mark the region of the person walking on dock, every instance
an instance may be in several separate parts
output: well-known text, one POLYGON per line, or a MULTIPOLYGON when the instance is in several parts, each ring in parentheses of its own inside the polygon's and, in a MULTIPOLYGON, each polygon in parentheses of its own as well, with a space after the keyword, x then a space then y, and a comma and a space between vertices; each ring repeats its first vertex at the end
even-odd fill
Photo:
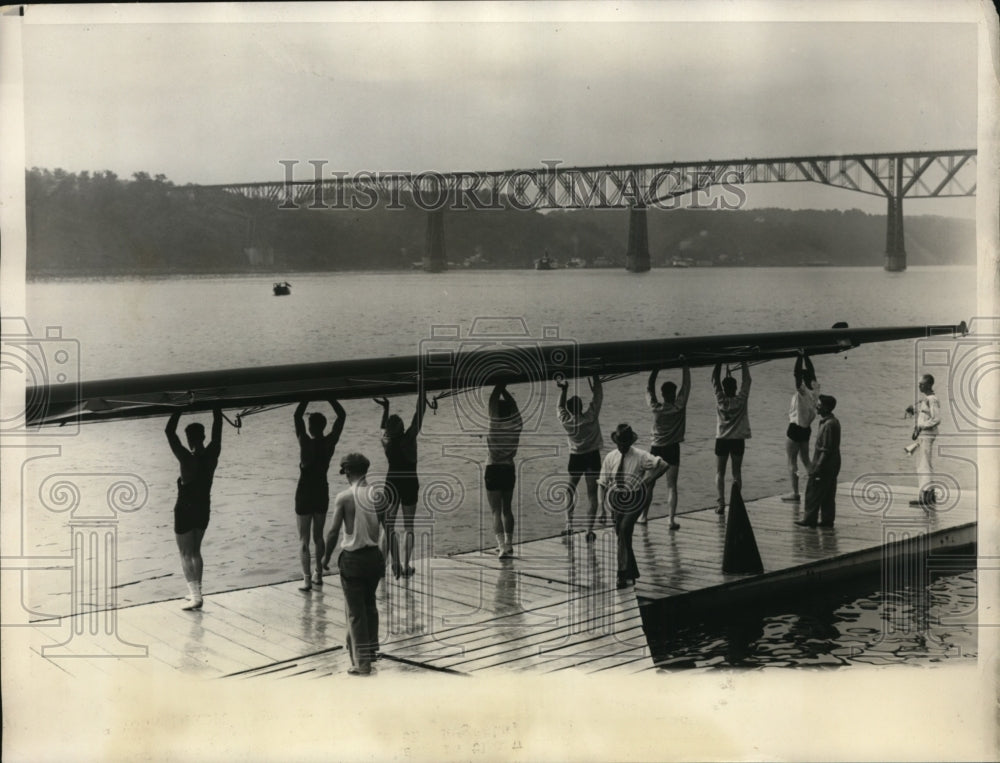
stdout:
POLYGON ((811 360, 805 352, 801 352, 796 359, 794 370, 795 390, 792 396, 789 411, 789 422, 786 433, 786 453, 792 493, 782 496, 781 500, 796 503, 800 502, 798 463, 800 459, 806 472, 810 472, 809 449, 809 441, 811 434, 811 424, 816 415, 816 406, 820 392, 820 388, 811 360))
POLYGON ((514 518, 512 510, 512 501, 516 478, 514 461, 523 424, 521 415, 515 400, 503 384, 496 384, 488 401, 489 417, 489 429, 487 435, 488 458, 484 478, 488 501, 491 511, 499 558, 504 559, 513 557, 513 540, 514 518))
POLYGON ((933 389, 935 380, 931 374, 924 374, 917 386, 922 398, 913 406, 906 408, 907 415, 916 415, 917 419, 913 433, 916 449, 908 449, 917 457, 918 494, 917 498, 909 502, 911 506, 919 506, 932 509, 936 504, 936 496, 933 484, 933 450, 940 422, 940 403, 933 389))
POLYGON ((419 490, 417 471, 417 441, 427 404, 422 382, 418 382, 418 397, 415 411, 409 427, 405 427, 400 416, 389 413, 389 402, 385 397, 375 399, 383 408, 381 427, 383 431, 381 441, 388 463, 386 478, 387 502, 382 516, 393 574, 395 578, 411 576, 415 571, 411 561, 414 544, 414 520, 419 490), (404 533, 402 563, 400 559, 399 539, 394 530, 396 515, 402 506, 404 533))
POLYGON ((202 541, 210 519, 211 487, 221 451, 222 411, 218 407, 213 409, 212 439, 206 447, 204 425, 192 422, 184 430, 189 447, 182 446, 176 432, 181 412, 175 412, 169 417, 165 430, 168 443, 180 466, 180 475, 177 481, 178 495, 174 510, 174 531, 181 559, 182 568, 189 590, 189 595, 183 610, 200 610, 203 606, 202 583, 203 574, 202 541))
MULTIPOLYGON (((648 380, 646 392, 647 402, 654 416, 650 451, 653 455, 663 458, 668 465, 666 480, 670 531, 680 528, 675 520, 678 499, 677 494, 677 482, 680 459, 680 444, 684 439, 686 420, 686 405, 689 397, 691 375, 689 368, 682 355, 680 360, 684 362, 682 383, 679 393, 675 383, 671 381, 664 382, 661 387, 662 402, 657 400, 655 387, 658 371, 653 369, 648 380)), ((652 498, 652 487, 651 485, 638 522, 643 524, 648 521, 648 513, 652 498)))
POLYGON ((841 428, 839 420, 833 414, 837 402, 834 397, 820 394, 816 407, 820 418, 813 457, 811 462, 805 498, 805 513, 802 519, 794 524, 806 527, 814 527, 818 526, 830 528, 834 525, 836 509, 835 501, 838 477, 841 465, 840 445, 841 439, 841 428))
POLYGON ((712 376, 712 381, 717 403, 717 432, 715 445, 716 463, 717 513, 721 515, 725 510, 725 477, 727 462, 731 457, 733 482, 742 487, 742 475, 741 470, 745 446, 745 440, 751 437, 748 410, 748 401, 751 383, 751 379, 747 362, 743 361, 741 365, 742 380, 737 391, 737 381, 728 374, 720 383, 721 363, 715 365, 712 376))
POLYGON ((328 468, 346 421, 346 412, 337 400, 330 398, 329 403, 337 416, 329 434, 324 435, 327 418, 317 411, 309 415, 308 431, 303 417, 309 401, 303 401, 296 407, 293 418, 300 454, 300 474, 295 495, 295 510, 300 546, 300 557, 303 575, 303 583, 299 590, 310 591, 313 585, 323 586, 323 571, 321 561, 324 555, 324 541, 323 530, 329 505, 328 468), (315 545, 316 576, 311 575, 310 537, 315 545))
MULTIPOLYGON (((593 541, 596 537, 593 530, 598 507, 597 480, 601 466, 601 450, 603 439, 599 423, 599 416, 603 398, 603 388, 599 376, 595 375, 591 378, 591 387, 593 396, 591 404, 584 410, 582 401, 576 395, 567 400, 568 381, 556 381, 561 391, 557 408, 558 417, 568 435, 569 451, 568 471, 569 479, 567 502, 566 523, 562 535, 571 535, 573 531, 573 522, 578 482, 584 476, 589 502, 587 541, 593 541)), ((606 515, 602 507, 601 523, 606 522, 606 515)))
POLYGON ((646 496, 655 481, 667 471, 668 465, 662 458, 644 450, 632 447, 638 437, 628 424, 621 423, 610 436, 617 448, 604 456, 598 481, 599 501, 603 511, 606 500, 611 506, 617 540, 617 588, 622 589, 639 577, 639 573, 632 545, 633 530, 640 513, 646 502, 646 496))
POLYGON ((349 453, 340 460, 340 473, 345 475, 350 486, 336 495, 333 508, 332 525, 327 537, 323 563, 326 568, 337 544, 341 539, 341 552, 337 562, 345 603, 347 626, 346 646, 352 666, 347 672, 352 675, 365 676, 372 674, 372 661, 376 658, 379 647, 379 615, 377 607, 376 593, 379 582, 385 574, 385 558, 379 546, 380 519, 376 501, 380 499, 378 491, 366 482, 370 461, 361 453, 349 453))

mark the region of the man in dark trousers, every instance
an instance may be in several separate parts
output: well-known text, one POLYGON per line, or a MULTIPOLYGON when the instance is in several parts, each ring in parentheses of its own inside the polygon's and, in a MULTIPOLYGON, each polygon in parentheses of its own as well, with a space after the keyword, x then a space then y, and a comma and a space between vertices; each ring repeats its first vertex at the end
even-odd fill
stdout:
POLYGON ((378 502, 382 493, 366 483, 370 462, 362 453, 349 453, 342 458, 340 472, 346 476, 350 486, 334 498, 332 526, 327 536, 323 567, 327 567, 338 541, 342 542, 338 564, 345 603, 347 622, 347 650, 353 666, 347 672, 358 677, 372 674, 372 662, 376 657, 379 645, 379 616, 377 608, 376 593, 379 582, 385 573, 385 559, 380 549, 379 538, 381 527, 378 502))
POLYGON ((837 402, 833 396, 820 395, 817 404, 817 412, 820 418, 809 475, 805 498, 805 516, 794 524, 806 527, 833 527, 835 519, 835 501, 838 477, 841 465, 840 447, 841 435, 840 421, 832 414, 837 402))
POLYGON ((668 464, 662 458, 644 450, 632 447, 638 437, 628 424, 621 423, 610 437, 617 447, 603 458, 598 485, 599 502, 603 510, 606 500, 611 506, 617 539, 617 588, 622 589, 639 577, 632 541, 633 531, 652 484, 668 470, 668 464))

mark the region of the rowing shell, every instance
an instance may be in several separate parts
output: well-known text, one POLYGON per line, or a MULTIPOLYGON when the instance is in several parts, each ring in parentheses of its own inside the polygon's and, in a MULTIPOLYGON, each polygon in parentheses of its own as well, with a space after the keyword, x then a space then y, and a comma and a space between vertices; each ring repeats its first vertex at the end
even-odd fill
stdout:
POLYGON ((754 362, 793 357, 804 351, 811 355, 838 353, 869 343, 966 333, 965 322, 957 325, 851 329, 842 323, 831 329, 794 332, 740 334, 597 343, 461 340, 427 348, 419 355, 285 365, 113 379, 27 387, 26 392, 26 427, 168 415, 178 410, 251 409, 306 400, 335 398, 340 400, 416 394, 421 383, 425 392, 457 391, 496 384, 540 383, 596 375, 606 379, 643 371, 742 362, 754 362))

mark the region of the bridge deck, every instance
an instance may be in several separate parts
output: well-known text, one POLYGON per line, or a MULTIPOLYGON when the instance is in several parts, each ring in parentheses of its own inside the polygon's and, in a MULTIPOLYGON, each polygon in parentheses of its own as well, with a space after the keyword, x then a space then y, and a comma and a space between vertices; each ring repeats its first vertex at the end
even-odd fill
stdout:
MULTIPOLYGON (((586 544, 582 535, 547 538, 518 544, 515 558, 508 561, 482 551, 418 560, 418 573, 410 579, 387 579, 378 592, 383 657, 377 664, 379 673, 431 671, 453 673, 580 670, 635 672, 654 668, 638 610, 641 603, 689 608, 741 602, 756 595, 775 595, 826 577, 856 573, 861 566, 879 565, 918 544, 921 552, 969 543, 975 539, 976 494, 965 490, 946 511, 928 512, 905 505, 915 491, 891 487, 892 503, 876 516, 859 511, 849 499, 850 484, 843 484, 836 530, 798 528, 792 523, 802 510, 772 497, 746 502, 765 569, 761 575, 728 575, 721 572, 726 523, 709 510, 681 515, 679 531, 670 532, 665 518, 637 526, 634 545, 642 577, 635 589, 615 589, 615 535, 610 527, 599 528, 597 542, 586 544)), ((35 650, 40 656, 62 641, 62 655, 45 662, 72 675, 146 675, 164 670, 199 677, 320 677, 343 673, 350 663, 344 649, 345 618, 341 588, 334 574, 321 589, 300 593, 297 581, 208 595, 202 612, 184 612, 178 599, 117 610, 117 637, 95 639, 82 625, 87 615, 34 623, 35 650), (125 658, 122 641, 145 646, 145 659, 125 658)))

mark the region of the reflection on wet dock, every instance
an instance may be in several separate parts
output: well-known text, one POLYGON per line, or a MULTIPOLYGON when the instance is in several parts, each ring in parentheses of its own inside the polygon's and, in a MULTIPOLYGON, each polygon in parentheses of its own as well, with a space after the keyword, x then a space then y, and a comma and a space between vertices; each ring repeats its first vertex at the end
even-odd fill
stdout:
MULTIPOLYGON (((639 606, 665 607, 680 616, 693 616, 699 608, 729 607, 855 574, 862 568, 881 570, 884 582, 918 573, 933 564, 935 551, 971 544, 976 538, 976 493, 956 490, 933 511, 907 505, 915 490, 888 486, 879 494, 844 482, 838 489, 838 515, 835 529, 811 529, 794 526, 802 510, 773 496, 745 503, 765 571, 757 575, 724 574, 721 570, 726 531, 725 520, 709 509, 681 515, 679 530, 670 531, 665 517, 636 527, 634 545, 641 576, 635 588, 616 589, 614 531, 609 525, 598 528, 596 541, 588 544, 582 534, 517 543, 514 559, 498 559, 492 551, 474 551, 446 557, 425 556, 416 560, 417 574, 408 578, 387 578, 378 590, 381 656, 377 673, 428 672, 459 674, 530 671, 637 672, 654 668, 639 606)), ((147 674, 163 670, 199 677, 317 678, 343 674, 350 662, 344 649, 345 613, 338 576, 328 575, 323 586, 307 593, 298 590, 298 581, 211 594, 200 612, 181 611, 178 599, 118 609, 115 633, 100 630, 92 614, 35 622, 36 652, 54 668, 81 677, 98 674, 147 674)))

